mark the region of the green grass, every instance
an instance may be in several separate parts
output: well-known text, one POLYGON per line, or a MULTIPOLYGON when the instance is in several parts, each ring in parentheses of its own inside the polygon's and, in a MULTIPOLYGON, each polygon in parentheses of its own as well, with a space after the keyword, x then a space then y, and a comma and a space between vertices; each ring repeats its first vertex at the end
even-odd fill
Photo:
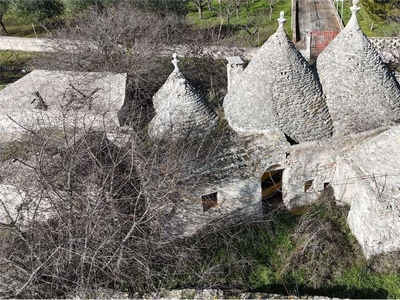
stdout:
POLYGON ((239 18, 237 18, 235 9, 231 9, 231 15, 228 22, 226 14, 222 14, 218 1, 213 1, 212 10, 204 9, 203 19, 199 18, 197 9, 193 3, 189 4, 189 12, 187 18, 188 23, 200 29, 213 29, 217 36, 222 22, 222 44, 234 44, 240 46, 261 46, 268 38, 272 34, 276 31, 278 24, 276 20, 279 16, 280 11, 284 11, 286 20, 285 28, 289 35, 291 35, 291 0, 282 0, 275 4, 272 15, 272 19, 270 22, 270 12, 269 5, 263 0, 255 0, 254 4, 250 3, 249 8, 246 10, 246 5, 242 5, 239 11, 239 18), (254 34, 251 37, 250 33, 254 34))
MULTIPOLYGON (((366 35, 370 37, 374 37, 389 36, 398 35, 400 31, 400 24, 392 21, 389 21, 376 18, 373 19, 366 9, 363 6, 361 1, 358 6, 362 8, 359 11, 357 16, 359 24, 361 28, 366 35), (373 26, 371 30, 372 23, 373 26)), ((344 0, 343 13, 343 20, 346 25, 351 16, 350 6, 352 6, 352 0, 344 0)), ((339 14, 341 10, 341 6, 339 4, 339 14)))
POLYGON ((38 54, 33 52, 15 51, 0 51, 0 66, 5 67, 3 66, 21 68, 26 66, 28 65, 30 60, 34 58, 34 57, 38 54))
POLYGON ((16 18, 12 15, 7 14, 3 16, 3 21, 6 27, 8 32, 8 36, 31 37, 45 37, 46 35, 46 31, 43 27, 38 25, 38 24, 29 23, 25 21, 18 18, 16 18))
POLYGON ((28 70, 30 69, 30 60, 35 57, 38 53, 15 51, 0 51, 0 90, 5 88, 9 84, 14 82, 24 76, 26 74, 22 71, 23 69, 28 70))
MULTIPOLYGON (((192 288, 215 287, 227 290, 227 296, 230 290, 235 298, 235 291, 243 290, 248 292, 277 293, 287 296, 292 295, 302 296, 311 295, 334 297, 367 298, 400 298, 400 266, 396 269, 374 271, 374 261, 365 259, 358 244, 346 224, 347 209, 336 207, 333 203, 325 202, 309 207, 301 217, 284 210, 271 213, 262 221, 252 222, 229 228, 221 227, 219 231, 210 232, 207 230, 201 234, 188 240, 188 244, 199 248, 200 257, 188 265, 172 266, 174 272, 166 268, 168 283, 164 282, 167 288, 192 288)), ((393 266, 397 264, 387 259, 384 264, 393 266)))

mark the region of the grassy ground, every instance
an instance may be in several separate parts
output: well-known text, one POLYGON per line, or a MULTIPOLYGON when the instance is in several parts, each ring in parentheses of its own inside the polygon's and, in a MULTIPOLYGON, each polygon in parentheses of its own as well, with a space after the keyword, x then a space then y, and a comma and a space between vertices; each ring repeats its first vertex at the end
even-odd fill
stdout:
POLYGON ((4 88, 7 85, 14 82, 24 76, 30 68, 29 62, 37 53, 26 52, 12 51, 0 51, 0 90, 4 88))
POLYGON ((32 23, 28 23, 18 19, 11 15, 6 14, 3 19, 5 25, 7 29, 8 33, 9 36, 32 37, 45 37, 47 33, 46 34, 46 30, 43 27, 36 24, 36 25, 32 23))
MULTIPOLYGON (((358 21, 361 28, 366 35, 372 37, 391 36, 395 35, 399 35, 400 31, 400 24, 392 21, 389 21, 376 18, 373 19, 371 16, 363 6, 361 1, 358 6, 362 7, 361 8, 358 13, 358 21)), ((346 25, 351 16, 350 6, 352 6, 352 0, 344 0, 343 13, 343 20, 346 25)), ((341 11, 341 5, 339 2, 339 14, 341 11)))
POLYGON ((190 4, 187 19, 188 23, 198 28, 205 29, 214 29, 216 38, 214 40, 223 44, 233 44, 241 46, 259 46, 263 44, 271 34, 276 31, 278 24, 276 20, 279 16, 280 11, 284 11, 286 20, 285 28, 289 35, 291 34, 291 0, 281 0, 274 5, 272 16, 272 20, 270 20, 270 8, 266 1, 262 0, 255 0, 254 3, 250 3, 247 10, 246 5, 242 5, 239 11, 239 18, 237 18, 235 9, 231 9, 229 23, 225 10, 221 10, 218 1, 213 1, 212 10, 204 9, 204 18, 201 20, 198 15, 197 9, 193 3, 190 4), (222 30, 222 40, 218 40, 218 36, 220 25, 222 30))
MULTIPOLYGON (((284 210, 272 212, 263 221, 246 226, 242 224, 236 228, 228 230, 222 228, 219 233, 207 234, 207 247, 202 248, 203 258, 178 276, 171 276, 172 282, 171 288, 182 287, 229 287, 234 297, 235 290, 303 296, 312 295, 346 298, 400 298, 400 271, 398 254, 373 260, 366 261, 358 244, 346 224, 347 209, 334 206, 331 195, 308 208, 302 216, 294 215, 284 210)), ((196 244, 197 236, 192 242, 196 244)))

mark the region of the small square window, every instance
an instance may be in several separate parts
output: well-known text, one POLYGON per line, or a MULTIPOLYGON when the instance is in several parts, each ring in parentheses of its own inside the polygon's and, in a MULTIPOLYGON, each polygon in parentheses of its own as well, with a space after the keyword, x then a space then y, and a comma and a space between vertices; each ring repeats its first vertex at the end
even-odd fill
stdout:
POLYGON ((202 200, 203 212, 207 212, 209 209, 213 208, 218 207, 217 196, 217 192, 213 193, 205 195, 202 196, 202 200))
POLYGON ((310 191, 308 190, 312 187, 313 181, 314 180, 307 180, 306 182, 305 180, 304 187, 304 192, 310 191))

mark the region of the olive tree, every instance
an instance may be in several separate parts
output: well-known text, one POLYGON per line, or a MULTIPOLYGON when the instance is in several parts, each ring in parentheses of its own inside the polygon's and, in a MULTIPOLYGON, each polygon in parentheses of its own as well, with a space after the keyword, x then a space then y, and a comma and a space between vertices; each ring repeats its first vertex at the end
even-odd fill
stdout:
POLYGON ((63 0, 10 0, 10 4, 14 15, 18 17, 27 19, 36 22, 41 23, 46 20, 62 15, 64 13, 65 7, 63 0))
POLYGON ((6 28, 3 22, 3 17, 5 13, 6 13, 10 6, 10 1, 8 0, 0 0, 0 24, 2 32, 6 34, 8 33, 6 28))

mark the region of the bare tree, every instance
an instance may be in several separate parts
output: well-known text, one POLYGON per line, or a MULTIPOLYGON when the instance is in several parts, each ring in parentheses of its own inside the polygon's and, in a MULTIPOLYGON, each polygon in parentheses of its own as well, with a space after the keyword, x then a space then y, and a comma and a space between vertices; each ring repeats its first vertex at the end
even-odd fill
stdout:
POLYGON ((266 2, 269 6, 270 10, 269 18, 271 22, 272 19, 272 15, 275 4, 280 0, 266 0, 266 2))
POLYGON ((259 31, 260 27, 265 21, 264 17, 260 16, 256 16, 256 17, 249 18, 249 22, 241 27, 248 35, 248 42, 252 47, 256 47, 260 46, 260 42, 259 31), (253 40, 255 36, 256 38, 256 42, 255 44, 253 40))
POLYGON ((207 2, 204 1, 206 0, 191 0, 196 6, 198 10, 198 15, 199 19, 203 19, 203 12, 204 6, 205 6, 207 2))
POLYGON ((243 2, 243 0, 234 0, 234 4, 236 13, 236 18, 239 19, 240 19, 240 8, 243 2))

